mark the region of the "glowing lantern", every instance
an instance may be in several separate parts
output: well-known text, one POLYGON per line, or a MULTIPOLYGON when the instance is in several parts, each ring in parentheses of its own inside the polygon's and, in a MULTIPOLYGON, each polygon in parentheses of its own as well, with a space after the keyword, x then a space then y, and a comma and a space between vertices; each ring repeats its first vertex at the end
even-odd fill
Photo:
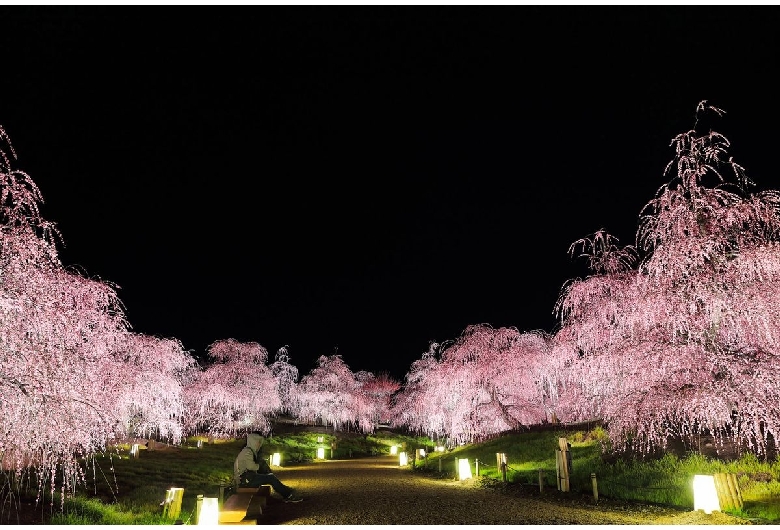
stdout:
POLYGON ((198 521, 198 525, 217 525, 219 520, 219 513, 218 498, 214 497, 204 497, 202 500, 198 521))
POLYGON ((425 458, 426 454, 425 449, 419 449, 418 448, 417 453, 418 458, 425 458))
POLYGON ((472 475, 468 459, 458 459, 458 468, 459 480, 471 479, 472 475))
POLYGON ((713 510, 721 511, 714 480, 714 476, 710 475, 695 475, 693 480, 694 502, 694 511, 703 510, 705 514, 711 514, 713 510))
POLYGON ((135 443, 137 444, 133 444, 130 453, 131 455, 136 458, 139 456, 139 444, 135 443))
POLYGON ((394 445, 390 447, 390 453, 391 455, 395 455, 398 454, 398 447, 394 445))
POLYGON ((401 452, 399 456, 399 464, 400 466, 404 466, 408 464, 407 456, 406 452, 401 452))
POLYGON ((443 446, 436 446, 435 449, 436 452, 443 452, 445 451, 445 447, 443 446))
POLYGON ((280 453, 273 453, 273 454, 271 458, 271 465, 276 466, 280 466, 281 457, 280 453))
POLYGON ((320 459, 324 459, 325 457, 325 451, 324 447, 319 447, 317 450, 317 458, 320 459))

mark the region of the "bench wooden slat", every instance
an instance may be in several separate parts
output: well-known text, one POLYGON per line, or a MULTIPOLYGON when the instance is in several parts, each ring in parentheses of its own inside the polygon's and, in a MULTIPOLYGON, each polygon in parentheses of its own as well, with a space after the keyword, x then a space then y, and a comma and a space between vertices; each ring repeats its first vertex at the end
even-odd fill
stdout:
POLYGON ((252 493, 260 495, 267 497, 271 496, 272 489, 271 485, 262 485, 256 488, 248 487, 237 487, 236 490, 237 493, 252 493))
POLYGON ((271 494, 271 485, 263 485, 257 488, 243 487, 237 487, 236 492, 225 500, 219 514, 219 524, 256 524, 257 520, 257 516, 262 515, 262 509, 267 503, 267 499, 271 494))

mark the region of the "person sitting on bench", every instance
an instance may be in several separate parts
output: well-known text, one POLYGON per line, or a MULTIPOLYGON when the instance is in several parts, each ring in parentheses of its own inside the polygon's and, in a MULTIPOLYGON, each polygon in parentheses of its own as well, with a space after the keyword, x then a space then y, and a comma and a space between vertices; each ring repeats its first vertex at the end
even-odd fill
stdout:
POLYGON ((284 484, 273 473, 268 463, 260 455, 260 450, 266 438, 257 433, 248 433, 246 445, 237 456, 234 463, 234 480, 236 487, 246 487, 257 488, 268 483, 286 502, 299 502, 303 500, 300 496, 295 495, 292 488, 284 484))

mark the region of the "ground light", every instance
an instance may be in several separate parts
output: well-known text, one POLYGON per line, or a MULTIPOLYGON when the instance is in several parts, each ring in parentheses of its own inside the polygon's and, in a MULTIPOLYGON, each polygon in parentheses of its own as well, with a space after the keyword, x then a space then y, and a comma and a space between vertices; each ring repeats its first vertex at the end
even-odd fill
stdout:
POLYGON ((406 466, 408 463, 407 455, 406 452, 401 452, 399 456, 399 465, 402 466, 406 466))
POLYGON ((711 514, 713 510, 721 511, 714 480, 714 476, 710 475, 695 475, 693 479, 694 507, 694 511, 703 510, 705 514, 711 514))
POLYGON ((324 447, 321 447, 317 448, 317 458, 320 459, 324 459, 325 457, 325 451, 324 447))
POLYGON ((390 447, 390 454, 392 455, 396 455, 398 452, 398 447, 394 445, 390 447))
POLYGON ((458 470, 459 480, 471 479, 472 475, 468 459, 458 459, 458 470))
POLYGON ((271 465, 276 466, 280 466, 281 458, 281 457, 280 453, 273 453, 272 457, 271 458, 271 465))
POLYGON ((181 512, 181 506, 183 498, 184 489, 175 487, 167 490, 165 498, 162 504, 163 508, 163 516, 173 519, 178 519, 181 512))
POLYGON ((219 521, 219 511, 218 498, 214 497, 202 497, 201 504, 197 525, 217 525, 219 521))

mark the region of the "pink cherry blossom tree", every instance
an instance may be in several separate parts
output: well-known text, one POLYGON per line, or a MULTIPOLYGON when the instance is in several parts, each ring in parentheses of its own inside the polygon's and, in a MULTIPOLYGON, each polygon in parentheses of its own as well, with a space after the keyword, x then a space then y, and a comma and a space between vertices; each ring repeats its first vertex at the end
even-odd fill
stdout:
POLYGON ((437 388, 439 371, 439 356, 442 346, 436 342, 431 342, 427 351, 418 359, 413 362, 405 377, 404 384, 401 390, 393 396, 390 412, 391 416, 391 426, 398 428, 405 428, 413 432, 422 433, 436 439, 441 436, 445 436, 447 432, 444 408, 431 406, 428 401, 431 390, 437 388))
POLYGON ((209 346, 208 353, 214 362, 195 375, 190 375, 189 383, 185 389, 186 417, 188 429, 193 432, 203 432, 214 437, 230 437, 248 431, 270 432, 272 416, 282 409, 278 390, 279 385, 267 363, 268 351, 257 342, 244 343, 231 338, 217 341, 209 346))
POLYGON ((475 441, 525 425, 540 423, 554 415, 558 397, 558 385, 551 354, 551 338, 541 331, 521 333, 514 328, 495 329, 487 324, 468 326, 459 339, 444 348, 434 344, 407 376, 407 385, 395 403, 396 422, 433 437, 446 437, 455 443, 475 441), (440 359, 436 359, 436 347, 440 348, 440 359))
POLYGON ((665 446, 668 437, 710 432, 721 442, 728 437, 761 454, 771 443, 777 448, 780 425, 780 312, 780 214, 780 194, 775 190, 756 192, 744 169, 728 155, 729 142, 723 135, 702 127, 698 120, 724 112, 702 101, 697 108, 697 125, 673 139, 675 154, 665 174, 670 179, 641 212, 636 246, 619 247, 617 240, 602 231, 574 243, 570 250, 588 260, 593 275, 565 284, 555 308, 562 325, 557 338, 581 359, 571 368, 571 380, 577 383, 583 396, 576 415, 604 418, 614 446, 648 451, 665 446))
POLYGON ((362 385, 339 355, 320 356, 315 368, 300 381, 295 390, 295 415, 304 422, 317 423, 333 427, 334 431, 349 429, 353 426, 364 432, 372 432, 375 428, 375 409, 362 390, 362 385))
POLYGON ((55 238, 60 237, 55 226, 41 217, 38 206, 42 201, 40 191, 28 175, 11 167, 15 154, 5 131, 0 127, 0 143, 8 147, 0 150, 0 410, 3 428, 0 432, 0 468, 20 476, 31 470, 42 492, 46 483, 53 489, 56 477, 66 494, 83 475, 82 459, 101 451, 130 431, 158 432, 176 439, 180 432, 177 415, 181 408, 177 397, 176 368, 187 364, 186 354, 176 347, 151 346, 138 336, 131 335, 115 286, 63 267, 58 257, 55 238), (143 377, 170 384, 166 389, 150 389, 143 377))
POLYGON ((389 423, 391 416, 391 408, 393 395, 400 390, 401 386, 400 382, 392 378, 388 373, 384 372, 377 375, 366 371, 360 371, 354 375, 360 386, 360 391, 365 398, 371 409, 369 413, 370 418, 375 427, 382 423, 389 423))
POLYGON ((113 400, 111 404, 112 416, 122 421, 122 429, 127 435, 148 438, 152 437, 164 439, 179 444, 184 434, 184 386, 187 375, 196 365, 194 358, 186 351, 180 341, 135 333, 126 333, 117 341, 111 372, 116 375, 117 381, 111 385, 113 400))

